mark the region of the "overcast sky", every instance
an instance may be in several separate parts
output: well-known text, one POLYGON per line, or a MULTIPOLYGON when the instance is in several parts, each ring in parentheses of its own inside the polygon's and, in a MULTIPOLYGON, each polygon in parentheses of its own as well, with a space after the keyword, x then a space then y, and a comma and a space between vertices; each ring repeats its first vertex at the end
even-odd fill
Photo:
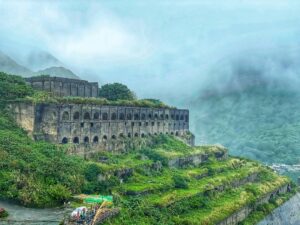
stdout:
MULTIPOLYGON (((232 59, 252 57, 256 63, 278 54, 284 58, 292 58, 293 63, 297 63, 299 59, 300 35, 300 1, 279 0, 225 1, 221 0, 195 1, 154 0, 150 1, 143 0, 129 1, 122 0, 98 1, 50 1, 0 0, 0 50, 21 59, 29 50, 36 49, 48 51, 60 60, 68 67, 84 79, 103 83, 112 82, 121 82, 126 84, 141 97, 170 98, 174 96, 192 95, 205 86, 212 76, 216 81, 223 76, 222 71, 226 69, 227 62, 232 59), (258 61, 256 56, 260 57, 258 61)), ((272 69, 275 65, 271 63, 272 69)))

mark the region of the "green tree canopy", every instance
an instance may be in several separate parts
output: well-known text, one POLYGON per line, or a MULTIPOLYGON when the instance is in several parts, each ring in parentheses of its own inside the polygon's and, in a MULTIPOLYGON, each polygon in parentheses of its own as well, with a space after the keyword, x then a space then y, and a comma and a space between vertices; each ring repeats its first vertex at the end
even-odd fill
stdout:
POLYGON ((26 85, 25 81, 22 77, 13 75, 9 75, 5 73, 1 72, 0 73, 0 100, 10 100, 18 98, 22 98, 26 96, 31 95, 33 94, 33 90, 30 86, 26 85))
POLYGON ((120 83, 115 83, 111 84, 106 84, 99 88, 99 97, 105 98, 112 101, 121 100, 135 100, 136 98, 135 94, 125 85, 120 83))

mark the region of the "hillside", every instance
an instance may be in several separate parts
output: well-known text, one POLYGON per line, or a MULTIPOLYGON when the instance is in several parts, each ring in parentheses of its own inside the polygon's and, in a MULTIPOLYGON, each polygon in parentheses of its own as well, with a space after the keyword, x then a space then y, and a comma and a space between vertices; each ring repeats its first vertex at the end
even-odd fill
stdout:
POLYGON ((33 75, 33 72, 27 68, 18 64, 18 63, 8 56, 2 52, 0 50, 0 71, 12 74, 18 74, 24 76, 24 77, 28 77, 33 75))
POLYGON ((77 79, 81 79, 70 70, 63 67, 51 67, 43 70, 40 70, 35 73, 35 75, 47 75, 59 77, 70 78, 77 79))
POLYGON ((296 164, 300 163, 300 123, 299 118, 300 114, 299 93, 282 89, 272 89, 268 90, 259 86, 247 89, 242 92, 235 92, 224 95, 217 95, 199 99, 191 108, 194 112, 193 125, 196 132, 197 141, 201 143, 220 143, 229 148, 231 154, 247 157, 259 160, 265 163, 273 163, 296 164))
POLYGON ((45 51, 41 51, 35 50, 36 51, 32 51, 22 60, 24 61, 24 65, 34 71, 42 70, 46 68, 54 67, 58 67, 63 66, 63 63, 59 61, 56 57, 49 53, 45 51))
POLYGON ((21 77, 7 75, 0 72, 0 102, 2 106, 0 116, 0 198, 14 200, 26 206, 42 207, 60 205, 70 200, 72 195, 81 193, 92 194, 108 194, 113 195, 114 200, 112 208, 106 210, 120 213, 116 216, 108 219, 105 224, 163 224, 167 225, 184 224, 226 224, 230 221, 241 224, 254 224, 276 207, 293 195, 293 187, 290 180, 275 173, 270 169, 254 161, 228 156, 228 151, 224 147, 216 145, 206 145, 194 147, 189 146, 172 136, 164 135, 144 138, 128 139, 132 147, 125 152, 115 152, 101 151, 96 153, 86 160, 68 154, 69 145, 58 145, 32 140, 27 136, 26 132, 17 126, 3 106, 7 104, 6 100, 24 99, 24 97, 34 95, 34 91, 27 85, 21 77))

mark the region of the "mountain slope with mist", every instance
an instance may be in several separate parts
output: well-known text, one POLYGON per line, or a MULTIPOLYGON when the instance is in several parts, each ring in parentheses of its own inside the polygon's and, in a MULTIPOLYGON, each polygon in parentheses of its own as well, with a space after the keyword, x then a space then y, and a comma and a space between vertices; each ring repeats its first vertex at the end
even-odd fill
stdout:
POLYGON ((265 163, 276 163, 295 164, 300 163, 300 93, 298 88, 300 83, 300 68, 297 62, 297 57, 286 55, 271 55, 261 57, 248 55, 230 64, 219 66, 219 70, 215 71, 216 77, 212 79, 208 89, 201 92, 198 99, 195 100, 190 104, 192 113, 194 130, 199 143, 220 143, 231 149, 231 154, 248 157, 259 160, 265 163))
POLYGON ((42 75, 47 75, 61 77, 79 79, 79 77, 70 70, 62 66, 61 67, 62 63, 55 58, 55 57, 50 54, 45 52, 37 53, 31 53, 21 61, 28 62, 25 63, 27 67, 21 65, 14 60, 14 59, 0 51, 0 72, 5 72, 11 74, 17 74, 26 77, 42 75), (36 72, 32 71, 38 68, 43 68, 36 72), (47 65, 51 67, 43 67, 47 65), (52 66, 56 64, 58 66, 52 66))

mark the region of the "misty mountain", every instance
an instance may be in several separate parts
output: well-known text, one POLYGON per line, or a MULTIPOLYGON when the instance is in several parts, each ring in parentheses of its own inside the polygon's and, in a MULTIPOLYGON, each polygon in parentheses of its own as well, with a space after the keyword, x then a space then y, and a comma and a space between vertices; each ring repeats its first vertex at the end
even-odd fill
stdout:
POLYGON ((19 64, 14 60, 2 52, 0 50, 0 71, 1 71, 12 74, 16 74, 20 75, 24 77, 28 77, 33 75, 33 72, 29 69, 19 64))
POLYGON ((38 71, 34 74, 39 75, 47 75, 59 77, 72 78, 76 79, 80 79, 79 77, 70 70, 63 67, 51 67, 46 69, 38 71))
MULTIPOLYGON (((6 73, 19 75, 25 77, 35 76, 40 75, 47 75, 61 77, 69 78, 80 79, 79 77, 70 70, 64 67, 60 66, 54 66, 43 69, 36 72, 33 71, 24 66, 23 66, 18 63, 13 59, 7 55, 0 51, 0 71, 6 72, 6 73)), ((31 56, 30 62, 32 62, 32 66, 31 68, 43 67, 45 65, 56 64, 58 65, 63 64, 54 57, 54 56, 45 52, 38 52, 40 53, 35 52, 35 53, 30 56, 29 54, 29 59, 31 56), (41 58, 39 60, 39 56, 40 54, 41 58)))
POLYGON ((63 63, 59 61, 56 57, 49 53, 45 51, 41 51, 33 50, 34 51, 30 51, 30 53, 24 57, 23 62, 24 60, 24 65, 34 71, 42 70, 46 68, 53 67, 58 67, 63 66, 63 63))
POLYGON ((280 163, 293 164, 300 163, 300 104, 299 100, 300 96, 299 92, 281 88, 267 89, 265 85, 261 85, 252 87, 242 91, 231 92, 231 93, 200 98, 192 104, 191 112, 193 112, 192 125, 196 135, 198 143, 220 143, 231 149, 231 154, 249 157, 267 163, 280 163))

